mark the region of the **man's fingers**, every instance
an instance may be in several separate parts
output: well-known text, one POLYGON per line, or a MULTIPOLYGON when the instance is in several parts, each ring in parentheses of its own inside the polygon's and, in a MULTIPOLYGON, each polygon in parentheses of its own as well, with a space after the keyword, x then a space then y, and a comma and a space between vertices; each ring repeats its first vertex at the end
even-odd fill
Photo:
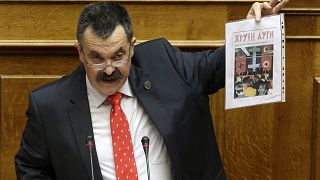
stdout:
POLYGON ((260 3, 261 9, 265 9, 269 10, 272 9, 273 5, 272 7, 269 3, 266 2, 262 2, 264 3, 260 3))
POLYGON ((284 7, 289 3, 289 0, 282 0, 281 2, 277 4, 274 8, 275 13, 276 13, 284 7))
POLYGON ((252 8, 253 10, 256 21, 260 21, 261 19, 262 13, 264 9, 267 10, 271 10, 272 8, 269 3, 265 2, 261 3, 255 3, 252 8))
POLYGON ((262 3, 257 3, 257 2, 252 5, 253 16, 255 17, 256 21, 260 21, 261 19, 261 10, 263 6, 262 3))
POLYGON ((276 0, 270 0, 269 4, 268 2, 266 2, 260 3, 256 2, 252 5, 250 10, 249 11, 247 15, 247 19, 254 18, 257 20, 255 21, 260 21, 262 16, 271 15, 275 14, 289 3, 289 0, 283 0, 279 3, 277 4, 278 1, 276 0))
POLYGON ((275 7, 278 1, 279 0, 270 0, 270 2, 269 3, 271 7, 275 7))

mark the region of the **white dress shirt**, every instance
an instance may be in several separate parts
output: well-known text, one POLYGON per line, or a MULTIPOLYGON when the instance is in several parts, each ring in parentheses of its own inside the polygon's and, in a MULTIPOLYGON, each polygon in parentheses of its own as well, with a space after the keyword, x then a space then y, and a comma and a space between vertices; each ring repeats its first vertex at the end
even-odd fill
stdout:
MULTIPOLYGON (((139 102, 132 92, 128 79, 123 87, 118 91, 124 94, 124 95, 121 101, 121 106, 128 120, 133 145, 134 153, 138 174, 139 180, 148 180, 146 160, 141 142, 142 136, 148 136, 150 140, 149 156, 150 176, 152 180, 172 180, 171 169, 171 162, 165 145, 162 137, 139 102)), ((87 91, 90 109, 96 150, 102 175, 104 180, 115 180, 116 178, 112 143, 112 139, 110 127, 110 112, 111 106, 105 102, 106 97, 93 88, 86 76, 87 91)))

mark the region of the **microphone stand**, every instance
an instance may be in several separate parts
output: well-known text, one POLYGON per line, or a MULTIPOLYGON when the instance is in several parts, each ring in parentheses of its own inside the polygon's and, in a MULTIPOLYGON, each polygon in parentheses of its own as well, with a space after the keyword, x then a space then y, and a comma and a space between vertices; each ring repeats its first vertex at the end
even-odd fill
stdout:
POLYGON ((149 161, 149 157, 147 154, 146 157, 147 168, 148 180, 151 180, 150 175, 149 161))
POLYGON ((90 162, 91 170, 91 174, 92 180, 94 180, 93 164, 92 152, 92 148, 94 145, 93 141, 93 137, 92 136, 88 136, 86 140, 87 142, 86 146, 87 146, 89 150, 90 162))

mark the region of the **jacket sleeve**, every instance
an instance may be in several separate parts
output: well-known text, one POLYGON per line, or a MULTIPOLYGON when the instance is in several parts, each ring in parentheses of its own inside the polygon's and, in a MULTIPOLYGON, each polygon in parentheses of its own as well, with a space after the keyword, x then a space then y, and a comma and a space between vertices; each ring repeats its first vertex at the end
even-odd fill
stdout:
POLYGON ((187 84, 193 88, 194 88, 199 92, 205 94, 211 94, 216 92, 220 89, 224 87, 225 83, 225 47, 221 47, 217 49, 213 50, 208 50, 200 52, 193 53, 187 52, 182 52, 177 48, 170 45, 168 41, 164 41, 167 50, 169 55, 171 56, 171 60, 174 65, 176 69, 187 84))
POLYGON ((20 180, 33 180, 37 179, 46 180, 51 180, 55 179, 55 177, 46 143, 45 133, 42 125, 41 118, 38 111, 36 101, 31 94, 29 97, 29 107, 26 114, 28 119, 25 129, 23 133, 21 142, 20 147, 15 157, 15 164, 17 179, 20 180))

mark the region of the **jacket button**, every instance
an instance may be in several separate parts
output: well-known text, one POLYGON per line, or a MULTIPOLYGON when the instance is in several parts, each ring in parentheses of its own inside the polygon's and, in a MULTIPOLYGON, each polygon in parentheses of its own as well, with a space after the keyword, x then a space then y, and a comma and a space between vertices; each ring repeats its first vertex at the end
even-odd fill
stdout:
POLYGON ((148 90, 150 90, 152 86, 151 82, 149 81, 145 81, 144 84, 144 88, 148 90))

